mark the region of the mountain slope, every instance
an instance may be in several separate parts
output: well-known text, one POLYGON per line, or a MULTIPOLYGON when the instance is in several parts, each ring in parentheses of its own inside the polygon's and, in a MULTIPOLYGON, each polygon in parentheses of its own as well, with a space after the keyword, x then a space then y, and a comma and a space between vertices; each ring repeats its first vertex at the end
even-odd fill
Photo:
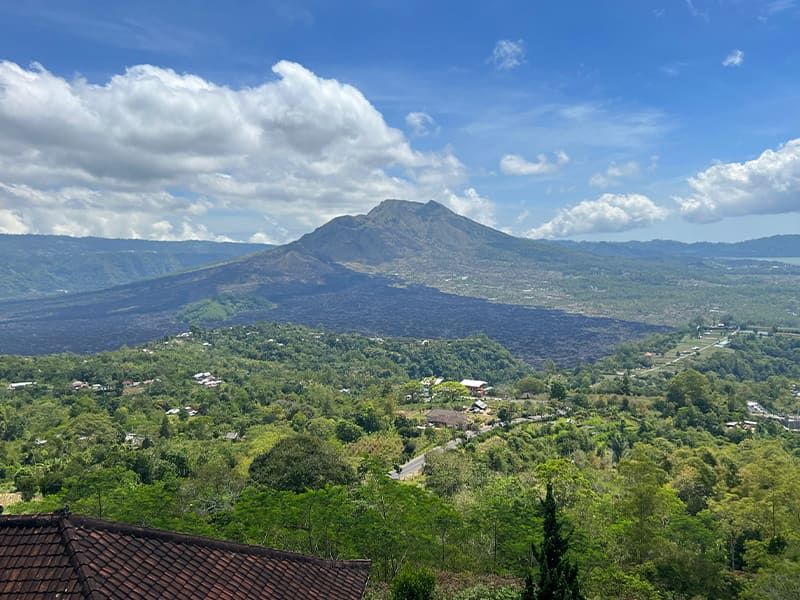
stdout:
POLYGON ((561 247, 551 242, 517 238, 478 223, 455 213, 437 202, 420 203, 398 200, 386 200, 365 215, 347 216, 336 218, 291 244, 303 251, 332 261, 370 267, 410 258, 425 259, 470 260, 477 257, 504 260, 527 258, 540 261, 568 262, 573 256, 582 255, 583 260, 591 260, 591 254, 561 247))
POLYGON ((717 261, 692 256, 614 257, 556 243, 515 238, 459 216, 439 204, 386 201, 366 215, 337 218, 291 244, 214 266, 98 291, 39 301, 0 303, 0 352, 91 351, 144 341, 197 324, 216 325, 264 320, 287 321, 339 330, 353 330, 380 336, 455 337, 485 333, 533 363, 548 357, 567 362, 600 356, 617 343, 673 323, 682 325, 699 314, 714 319, 720 311, 761 323, 792 324, 788 315, 800 313, 800 303, 794 291, 800 283, 800 268, 747 261, 717 261))
POLYGON ((29 298, 102 289, 135 281, 229 260, 267 249, 266 245, 209 242, 199 241, 169 242, 38 235, 0 235, 0 299, 7 300, 29 298))
POLYGON ((291 245, 303 251, 365 273, 384 275, 459 295, 482 298, 496 302, 561 309, 582 314, 648 322, 654 324, 683 325, 697 315, 713 319, 717 312, 733 313, 739 319, 793 326, 800 326, 800 301, 793 292, 800 283, 800 267, 788 265, 766 265, 760 262, 722 260, 708 254, 771 252, 779 247, 788 252, 793 250, 800 235, 754 241, 731 246, 711 244, 682 244, 677 242, 575 243, 515 238, 467 219, 434 202, 424 204, 393 200, 386 201, 365 215, 342 217, 329 222, 291 245))
MULTIPOLYGON (((395 279, 355 271, 324 256, 336 250, 336 246, 316 247, 306 240, 219 265, 103 290, 43 300, 0 304, 0 353, 87 352, 143 342, 185 329, 190 323, 185 316, 203 313, 204 302, 213 304, 213 314, 224 314, 224 318, 205 325, 252 322, 262 320, 297 323, 343 331, 358 331, 375 335, 406 336, 420 338, 452 338, 484 333, 508 347, 515 354, 535 364, 549 357, 565 364, 600 357, 624 340, 641 336, 659 328, 613 319, 589 318, 557 311, 494 303, 482 299, 446 294, 426 286, 402 285, 395 279)), ((365 235, 374 235, 374 249, 383 254, 404 247, 376 241, 386 232, 366 230, 365 235)), ((321 233, 337 233, 338 225, 321 233)), ((324 238, 346 240, 344 236, 324 238)), ((350 257, 362 258, 348 250, 350 257)), ((408 236, 401 243, 411 243, 408 236)))

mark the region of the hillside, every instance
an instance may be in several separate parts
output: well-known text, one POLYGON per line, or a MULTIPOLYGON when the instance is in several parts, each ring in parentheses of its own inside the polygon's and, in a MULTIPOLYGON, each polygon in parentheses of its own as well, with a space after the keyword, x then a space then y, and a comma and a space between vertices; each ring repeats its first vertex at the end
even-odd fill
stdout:
MULTIPOLYGON (((438 600, 516 599, 544 527, 541 508, 548 481, 553 485, 568 543, 586 598, 652 600, 795 598, 797 594, 750 594, 796 580, 796 557, 800 551, 798 431, 787 430, 775 416, 798 406, 800 338, 735 335, 729 347, 695 359, 693 367, 667 376, 618 377, 625 355, 563 371, 534 372, 487 338, 441 341, 381 338, 326 332, 293 325, 264 324, 199 331, 134 348, 87 356, 0 357, 0 488, 7 513, 43 513, 69 506, 72 513, 271 547, 334 559, 365 558, 372 560, 370 599, 389 600, 387 588, 402 564, 438 571, 438 600), (482 410, 464 410, 474 404, 457 382, 466 377, 487 380, 492 387, 482 410), (435 417, 443 413, 460 417, 469 431, 444 426, 435 417), (422 466, 400 481, 386 475, 411 462, 422 466), (751 405, 762 406, 766 414, 752 415, 751 405), (446 378, 439 386, 428 383, 435 376, 446 378)), ((659 335, 640 344, 630 356, 646 360, 642 351, 672 348, 659 335)))
POLYGON ((27 353, 70 351, 88 352, 141 342, 194 325, 217 325, 265 320, 298 323, 341 331, 426 338, 453 338, 485 333, 533 364, 548 358, 564 363, 598 358, 620 342, 669 325, 682 325, 698 315, 714 319, 726 313, 762 324, 795 324, 800 307, 793 291, 800 282, 800 267, 751 261, 729 261, 691 257, 612 257, 557 243, 516 238, 471 221, 434 202, 423 204, 389 199, 365 215, 339 217, 293 243, 222 264, 97 291, 32 302, 0 303, 0 352, 27 353))
POLYGON ((0 300, 11 300, 97 290, 233 259, 263 250, 269 246, 254 244, 222 243, 197 241, 170 242, 39 235, 0 235, 0 300))
POLYGON ((432 201, 425 204, 393 200, 382 203, 366 215, 337 218, 292 244, 312 254, 344 264, 353 270, 397 278, 405 282, 424 285, 457 295, 483 298, 493 302, 560 309, 573 313, 639 321, 655 324, 678 326, 697 316, 713 319, 717 313, 731 313, 740 319, 794 326, 800 325, 800 302, 792 291, 800 284, 800 267, 786 264, 769 264, 761 261, 725 260, 719 256, 798 256, 800 236, 781 236, 731 245, 707 244, 683 244, 678 242, 572 243, 516 238, 471 221, 432 201))
POLYGON ((577 260, 597 265, 602 264, 588 253, 565 248, 552 242, 517 238, 478 223, 455 213, 437 202, 420 203, 398 200, 386 200, 365 215, 345 216, 334 219, 290 245, 311 254, 338 262, 368 268, 404 260, 450 260, 457 261, 479 259, 500 261, 525 259, 531 262, 565 264, 577 260))
POLYGON ((100 291, 44 300, 0 304, 0 353, 36 354, 68 351, 89 352, 142 342, 187 329, 190 324, 217 325, 261 321, 292 322, 339 331, 356 331, 378 336, 386 335, 423 338, 454 338, 484 333, 533 364, 549 358, 564 364, 601 357, 622 341, 642 336, 659 328, 633 322, 604 318, 589 318, 560 311, 489 302, 485 300, 443 293, 421 285, 399 285, 396 280, 354 271, 336 263, 301 252, 295 245, 289 245, 218 266, 159 278, 100 291), (213 315, 207 319, 191 318, 201 314, 213 315))

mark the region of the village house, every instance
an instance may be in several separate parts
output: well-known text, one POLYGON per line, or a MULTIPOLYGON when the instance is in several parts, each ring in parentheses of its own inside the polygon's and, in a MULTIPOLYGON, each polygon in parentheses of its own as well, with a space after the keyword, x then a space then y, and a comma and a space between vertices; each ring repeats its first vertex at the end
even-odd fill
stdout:
POLYGON ((430 401, 432 394, 432 388, 442 383, 445 380, 441 377, 437 377, 431 376, 423 378, 420 382, 422 389, 423 398, 427 401, 430 401))
POLYGON ((792 431, 796 431, 800 430, 800 417, 792 416, 784 416, 781 421, 785 429, 792 431))
POLYGON ((197 415, 198 411, 190 406, 186 406, 182 408, 172 408, 165 411, 165 414, 169 416, 180 415, 181 411, 185 411, 187 415, 191 417, 197 415))
POLYGON ((467 417, 459 411, 443 409, 433 409, 428 412, 426 416, 428 423, 434 426, 441 426, 453 429, 466 429, 468 422, 467 417))
POLYGON ((36 382, 32 381, 26 381, 20 382, 10 383, 7 388, 10 391, 18 390, 23 389, 34 386, 36 382))
POLYGON ((125 435, 124 443, 132 447, 137 448, 142 447, 144 440, 144 436, 130 432, 125 435))
POLYGON ((727 428, 732 429, 738 428, 739 429, 743 429, 747 431, 756 431, 758 423, 756 421, 744 420, 742 421, 734 421, 726 422, 725 424, 727 428))
POLYGON ((199 384, 207 388, 214 388, 219 386, 223 381, 214 375, 210 372, 200 372, 193 375, 193 379, 199 384))
POLYGON ((54 514, 0 516, 0 597, 10 600, 121 598, 132 600, 167 598, 178 600, 201 598, 218 598, 302 600, 321 598, 332 600, 359 600, 364 598, 371 562, 363 560, 328 560, 251 545, 247 545, 75 516, 62 512, 54 514))
POLYGON ((420 382, 421 385, 429 390, 433 387, 442 383, 445 380, 441 377, 436 377, 430 376, 432 377, 427 377, 423 378, 420 382))
POLYGON ((488 382, 480 380, 464 379, 460 383, 468 389, 471 396, 476 397, 485 397, 489 390, 488 382))
POLYGON ((207 388, 213 388, 217 387, 222 383, 223 383, 221 379, 212 376, 199 381, 198 383, 203 386, 207 388))
POLYGON ((475 400, 469 410, 474 413, 482 413, 482 414, 487 412, 489 407, 483 400, 477 399, 479 400, 475 400))

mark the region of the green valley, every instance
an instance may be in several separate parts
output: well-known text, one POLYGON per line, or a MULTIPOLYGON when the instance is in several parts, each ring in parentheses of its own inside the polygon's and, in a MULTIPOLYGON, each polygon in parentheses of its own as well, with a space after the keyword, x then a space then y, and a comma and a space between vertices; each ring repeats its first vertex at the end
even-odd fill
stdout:
POLYGON ((67 505, 75 512, 131 523, 267 545, 329 558, 369 557, 374 563, 369 598, 386 598, 391 580, 412 568, 433 570, 442 599, 516 598, 529 571, 540 569, 531 552, 542 542, 542 499, 550 483, 583 594, 588 598, 757 598, 778 579, 796 586, 791 565, 800 549, 794 502, 800 493, 792 473, 800 466, 800 435, 773 419, 750 414, 752 401, 769 411, 793 414, 800 406, 800 339, 790 336, 735 335, 728 346, 698 356, 679 370, 644 373, 653 355, 672 355, 697 335, 681 331, 626 345, 604 360, 562 371, 550 363, 536 371, 484 336, 450 341, 367 337, 279 324, 260 324, 212 330, 196 329, 141 346, 88 356, 0 357, 0 472, 7 511, 49 511, 67 505), (459 386, 432 383, 433 376, 445 382, 481 378, 491 386, 482 410, 459 386), (398 482, 386 475, 404 461, 428 453, 420 475, 398 482), (461 414, 466 430, 431 425, 433 413, 461 414), (309 452, 318 457, 302 469, 309 452))

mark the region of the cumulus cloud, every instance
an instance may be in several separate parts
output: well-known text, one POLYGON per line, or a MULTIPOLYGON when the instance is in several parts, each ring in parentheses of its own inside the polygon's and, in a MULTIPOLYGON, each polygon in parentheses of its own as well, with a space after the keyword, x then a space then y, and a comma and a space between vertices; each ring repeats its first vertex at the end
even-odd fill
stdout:
POLYGON ((722 65, 726 67, 737 67, 742 65, 744 61, 744 54, 743 50, 735 49, 728 54, 723 60, 722 65))
POLYGON ((406 115, 405 120, 407 125, 415 136, 422 137, 428 135, 437 129, 435 121, 432 116, 424 112, 411 112, 406 115))
POLYGON ((264 244, 276 244, 275 240, 267 234, 263 232, 257 232, 251 236, 248 241, 251 243, 264 244))
POLYGON ((205 213, 209 204, 201 199, 189 201, 165 192, 143 192, 112 190, 96 190, 72 186, 55 189, 39 189, 23 184, 7 184, 0 182, 0 211, 16 215, 17 231, 0 220, 0 227, 8 232, 44 233, 75 236, 101 235, 122 238, 141 238, 165 240, 195 239, 229 241, 227 237, 213 234, 204 224, 193 222, 194 218, 205 213))
POLYGON ((561 209, 554 219, 528 232, 528 238, 555 238, 566 237, 578 234, 618 232, 648 226, 667 217, 667 210, 657 205, 646 196, 638 194, 619 195, 615 194, 605 194, 594 200, 586 200, 574 206, 561 209))
POLYGON ((57 76, 38 64, 25 68, 11 62, 0 62, 0 209, 3 215, 0 227, 42 233, 173 239, 184 237, 219 238, 221 234, 215 215, 224 211, 228 228, 237 218, 242 240, 256 233, 246 225, 268 213, 295 235, 339 214, 365 211, 384 198, 441 199, 465 183, 465 168, 450 151, 422 152, 413 148, 400 130, 391 127, 357 88, 332 79, 322 78, 297 63, 282 61, 272 67, 276 77, 258 86, 235 89, 192 75, 148 65, 134 66, 100 84, 57 76))
POLYGON ((495 215, 495 204, 488 198, 481 197, 474 188, 467 188, 461 196, 449 191, 443 199, 444 204, 455 212, 485 225, 492 227, 496 226, 495 215))
POLYGON ((535 162, 528 161, 519 155, 513 154, 507 154, 503 156, 500 162, 500 169, 504 174, 514 176, 544 175, 556 172, 570 162, 570 158, 564 151, 558 151, 554 153, 554 160, 550 160, 545 154, 538 154, 535 162))
POLYGON ((21 234, 28 233, 29 229, 18 214, 10 210, 4 209, 0 209, 0 233, 5 234, 21 234))
POLYGON ((639 164, 635 161, 629 161, 621 164, 613 163, 602 173, 596 173, 592 175, 589 181, 590 185, 594 187, 609 187, 620 184, 622 180, 638 176, 641 170, 639 164))
POLYGON ((730 217, 758 214, 776 214, 800 212, 800 138, 791 140, 776 150, 767 149, 758 158, 740 163, 724 163, 715 165, 687 180, 692 191, 689 196, 676 198, 682 216, 689 221, 700 222, 714 222, 730 217))
POLYGON ((520 66, 525 62, 526 47, 523 40, 512 41, 512 40, 501 39, 497 41, 489 58, 489 62, 493 64, 498 70, 511 70, 520 66))

